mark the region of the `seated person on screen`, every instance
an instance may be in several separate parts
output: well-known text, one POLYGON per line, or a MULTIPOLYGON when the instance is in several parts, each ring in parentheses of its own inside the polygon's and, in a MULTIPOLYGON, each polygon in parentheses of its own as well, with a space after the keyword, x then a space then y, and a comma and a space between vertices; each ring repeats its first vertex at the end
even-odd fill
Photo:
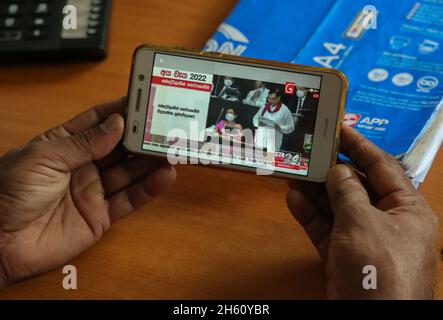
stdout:
POLYGON ((225 76, 224 79, 224 85, 222 89, 218 95, 219 98, 222 98, 226 100, 232 101, 234 102, 239 101, 240 95, 240 90, 236 87, 234 85, 234 78, 229 76, 225 76))
POLYGON ((225 120, 222 120, 217 123, 216 128, 215 128, 217 133, 222 136, 229 137, 229 136, 234 137, 241 137, 241 133, 243 129, 241 124, 236 123, 235 119, 237 118, 237 113, 235 109, 231 107, 229 108, 228 108, 225 114, 225 120))
POLYGON ((243 101, 244 104, 246 104, 259 107, 263 106, 266 102, 269 91, 269 89, 267 89, 262 81, 255 81, 255 88, 249 92, 247 96, 243 101))

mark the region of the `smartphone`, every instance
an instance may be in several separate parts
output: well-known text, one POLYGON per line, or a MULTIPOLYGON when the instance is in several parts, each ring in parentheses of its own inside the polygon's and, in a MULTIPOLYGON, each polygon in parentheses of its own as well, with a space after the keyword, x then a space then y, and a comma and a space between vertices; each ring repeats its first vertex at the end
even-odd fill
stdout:
POLYGON ((142 45, 134 51, 128 93, 128 105, 124 145, 130 152, 167 158, 171 164, 183 163, 218 166, 238 170, 252 171, 261 174, 319 182, 324 181, 330 167, 335 163, 338 152, 340 126, 343 120, 345 101, 349 83, 343 73, 335 70, 238 57, 220 53, 142 45))

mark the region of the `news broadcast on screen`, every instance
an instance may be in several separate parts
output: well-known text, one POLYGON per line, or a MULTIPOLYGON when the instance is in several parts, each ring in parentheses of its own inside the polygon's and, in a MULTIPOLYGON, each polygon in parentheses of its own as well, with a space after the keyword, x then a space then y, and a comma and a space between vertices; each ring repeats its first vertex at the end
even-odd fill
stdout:
POLYGON ((198 159, 202 163, 230 164, 307 176, 313 142, 316 115, 320 94, 321 76, 260 68, 164 54, 156 54, 152 74, 142 150, 164 153, 177 157, 178 162, 198 159))

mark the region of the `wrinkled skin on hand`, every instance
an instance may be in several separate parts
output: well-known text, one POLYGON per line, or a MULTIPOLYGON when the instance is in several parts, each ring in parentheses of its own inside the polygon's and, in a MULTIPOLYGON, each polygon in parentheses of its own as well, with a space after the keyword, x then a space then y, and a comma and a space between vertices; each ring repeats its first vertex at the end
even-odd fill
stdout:
POLYGON ((167 164, 151 159, 138 156, 128 157, 120 143, 124 129, 123 115, 125 104, 124 98, 90 109, 71 120, 44 133, 22 147, 12 150, 0 158, 0 287, 48 271, 69 261, 84 251, 94 243, 118 220, 128 215, 167 189, 175 179, 175 170, 167 164))
POLYGON ((334 166, 329 172, 325 185, 302 183, 290 183, 291 189, 286 197, 290 211, 304 228, 326 265, 327 289, 327 297, 334 299, 342 298, 415 299, 432 299, 436 264, 435 245, 438 226, 438 220, 426 201, 412 185, 402 169, 395 159, 378 148, 352 128, 343 125, 341 136, 341 150, 362 171, 358 174, 348 166, 342 164, 334 166), (377 275, 377 290, 367 290, 363 289, 363 268, 366 264, 375 266, 377 275))

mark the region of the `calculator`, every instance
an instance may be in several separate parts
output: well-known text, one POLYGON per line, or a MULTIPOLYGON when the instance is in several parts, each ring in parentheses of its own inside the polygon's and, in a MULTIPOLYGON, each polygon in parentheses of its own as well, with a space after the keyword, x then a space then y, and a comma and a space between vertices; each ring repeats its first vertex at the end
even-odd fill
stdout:
POLYGON ((106 56, 107 38, 111 7, 111 0, 0 0, 0 56, 3 62, 18 58, 51 57, 81 57, 102 58, 106 56))

